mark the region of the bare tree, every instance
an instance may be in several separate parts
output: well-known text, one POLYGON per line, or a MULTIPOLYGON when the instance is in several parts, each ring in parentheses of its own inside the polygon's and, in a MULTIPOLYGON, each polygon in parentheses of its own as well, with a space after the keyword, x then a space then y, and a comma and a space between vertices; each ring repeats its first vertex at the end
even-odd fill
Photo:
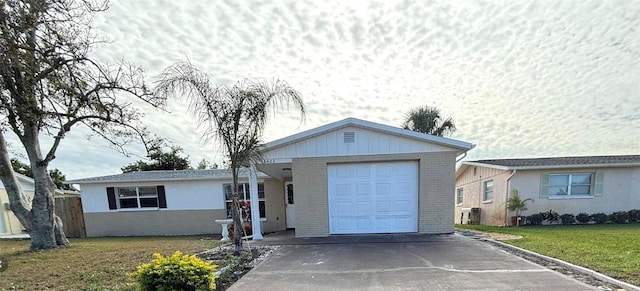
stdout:
POLYGON ((207 75, 189 63, 178 63, 166 69, 161 75, 156 88, 157 95, 166 97, 171 94, 182 93, 188 98, 190 110, 195 116, 204 130, 203 139, 216 139, 220 141, 224 151, 228 157, 228 165, 233 177, 233 197, 232 218, 234 222, 234 241, 236 248, 236 254, 242 252, 242 221, 239 214, 238 191, 238 172, 241 167, 247 167, 251 162, 260 161, 262 143, 261 139, 267 119, 279 108, 293 106, 299 111, 304 119, 305 107, 300 94, 283 81, 276 81, 272 83, 247 80, 241 81, 232 86, 217 86, 212 83, 207 75))
POLYGON ((141 70, 128 63, 102 64, 90 59, 88 54, 97 41, 91 26, 93 15, 107 9, 107 3, 96 3, 92 1, 52 0, 0 0, 0 144, 0 178, 8 193, 11 209, 31 236, 31 249, 49 249, 69 243, 63 232, 61 220, 54 215, 54 184, 47 170, 66 134, 74 127, 84 125, 119 149, 124 151, 124 145, 133 139, 144 136, 146 131, 139 121, 141 115, 130 102, 136 98, 153 106, 163 106, 166 100, 153 96, 146 88, 141 70), (26 200, 11 165, 5 134, 10 131, 17 136, 28 157, 35 184, 35 193, 31 202, 26 200), (51 146, 43 150, 40 139, 52 139, 51 146))

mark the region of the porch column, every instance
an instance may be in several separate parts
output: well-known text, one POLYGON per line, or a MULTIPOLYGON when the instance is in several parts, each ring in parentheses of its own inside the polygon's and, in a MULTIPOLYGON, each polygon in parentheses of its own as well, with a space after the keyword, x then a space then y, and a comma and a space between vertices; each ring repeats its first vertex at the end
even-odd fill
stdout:
POLYGON ((263 238, 261 231, 261 223, 259 209, 258 187, 257 176, 257 170, 254 162, 251 162, 249 169, 250 194, 251 216, 252 220, 252 224, 253 240, 262 240, 263 238))

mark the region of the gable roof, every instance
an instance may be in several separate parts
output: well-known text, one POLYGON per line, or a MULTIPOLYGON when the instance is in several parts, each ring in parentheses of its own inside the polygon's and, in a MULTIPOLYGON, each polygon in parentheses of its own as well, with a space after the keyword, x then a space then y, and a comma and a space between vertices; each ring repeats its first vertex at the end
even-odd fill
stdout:
POLYGON ((270 142, 265 145, 267 151, 275 149, 333 131, 348 127, 357 127, 388 134, 416 140, 426 142, 437 144, 454 148, 463 151, 467 151, 475 147, 473 144, 453 139, 431 135, 382 124, 372 122, 354 118, 348 118, 331 123, 276 140, 270 142))
MULTIPOLYGON (((201 170, 197 170, 170 170, 148 171, 139 171, 120 174, 103 176, 80 179, 70 180, 65 181, 66 184, 91 184, 106 183, 129 182, 163 181, 198 180, 229 180, 233 178, 229 169, 213 169, 201 170)), ((243 168, 239 170, 239 177, 244 178, 248 178, 249 174, 248 170, 243 168)), ((257 173, 258 178, 267 178, 268 176, 261 172, 257 173)))
POLYGON ((507 159, 492 159, 472 161, 464 161, 456 172, 458 176, 470 166, 480 166, 494 168, 503 170, 534 169, 558 169, 583 168, 588 167, 592 168, 613 167, 627 167, 640 166, 640 155, 618 155, 614 156, 583 156, 561 157, 535 158, 507 159))

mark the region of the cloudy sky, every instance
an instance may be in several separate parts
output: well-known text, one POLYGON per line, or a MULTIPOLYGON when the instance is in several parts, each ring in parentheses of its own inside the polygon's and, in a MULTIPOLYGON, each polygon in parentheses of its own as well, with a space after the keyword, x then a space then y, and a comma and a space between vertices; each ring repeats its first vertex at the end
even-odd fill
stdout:
MULTIPOLYGON (((453 138, 477 144, 466 159, 582 155, 640 154, 640 0, 608 1, 340 1, 226 1, 113 0, 110 9, 95 19, 97 33, 113 41, 96 49, 93 55, 104 60, 125 59, 143 67, 151 83, 162 69, 176 62, 188 60, 207 73, 217 84, 230 84, 243 78, 283 79, 302 93, 309 112, 304 122, 293 121, 295 114, 284 112, 269 122, 264 139, 269 141, 348 117, 353 117, 399 127, 407 110, 422 105, 438 106, 445 116, 452 116, 458 128, 453 138)), ((82 131, 73 132, 63 144, 52 167, 60 168, 68 179, 119 173, 121 167, 139 158, 121 156, 98 139, 87 140, 82 131)), ((169 112, 146 110, 145 121, 151 130, 184 148, 194 165, 202 158, 219 162, 224 159, 217 145, 200 141, 201 133, 187 111, 183 100, 176 99, 169 102, 169 112)), ((132 148, 133 152, 144 155, 141 148, 132 148)))

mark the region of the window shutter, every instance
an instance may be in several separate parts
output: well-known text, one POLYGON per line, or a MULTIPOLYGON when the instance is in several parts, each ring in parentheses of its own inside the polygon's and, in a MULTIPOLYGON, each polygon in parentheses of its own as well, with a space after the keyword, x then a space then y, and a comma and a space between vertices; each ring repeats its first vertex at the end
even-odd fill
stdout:
POLYGON ((540 198, 544 198, 548 197, 549 176, 549 174, 541 174, 540 183, 539 196, 540 198))
POLYGON ((108 187, 106 188, 108 201, 109 209, 112 210, 117 209, 117 205, 116 200, 115 191, 114 187, 108 187))
POLYGON ((603 194, 603 173, 601 172, 596 172, 595 179, 594 196, 602 196, 603 194))
POLYGON ((157 185, 158 204, 159 208, 167 208, 166 197, 165 188, 163 185, 159 185, 158 187, 157 185))

